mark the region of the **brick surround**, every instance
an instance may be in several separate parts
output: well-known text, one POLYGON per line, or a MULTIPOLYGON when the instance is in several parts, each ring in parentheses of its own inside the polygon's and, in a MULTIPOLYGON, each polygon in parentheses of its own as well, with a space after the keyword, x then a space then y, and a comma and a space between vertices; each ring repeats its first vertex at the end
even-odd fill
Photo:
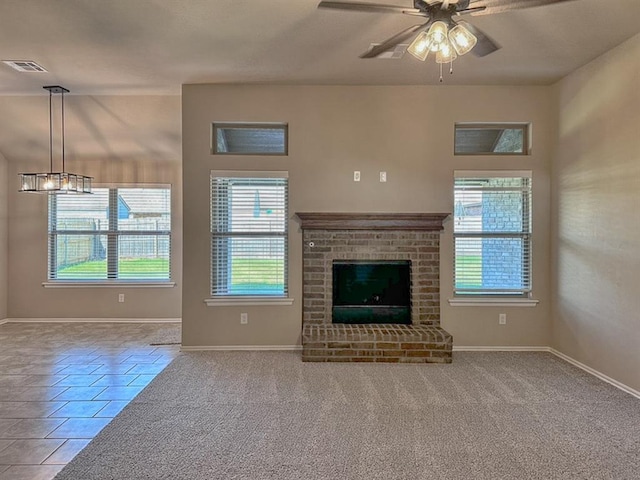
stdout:
POLYGON ((303 361, 349 361, 370 362, 377 361, 400 362, 451 363, 452 336, 440 327, 439 244, 443 221, 448 214, 354 214, 298 213, 303 231, 303 361), (348 325, 332 323, 332 260, 411 260, 411 296, 412 302, 411 325, 392 325, 382 324, 348 325))

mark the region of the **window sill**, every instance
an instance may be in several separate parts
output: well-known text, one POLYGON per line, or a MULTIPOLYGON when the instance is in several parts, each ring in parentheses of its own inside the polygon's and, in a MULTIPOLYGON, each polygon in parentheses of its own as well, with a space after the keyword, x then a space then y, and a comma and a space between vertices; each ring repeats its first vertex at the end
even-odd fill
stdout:
POLYGON ((487 306, 512 307, 536 307, 540 300, 521 298, 452 298, 448 299, 449 305, 454 306, 468 307, 487 306))
POLYGON ((114 280, 112 281, 57 281, 43 282, 42 285, 46 288, 107 288, 171 288, 175 287, 175 282, 165 281, 153 282, 155 281, 130 281, 114 280))
POLYGON ((208 307, 217 306, 264 306, 268 305, 285 306, 289 306, 293 304, 294 300, 293 298, 285 297, 252 296, 245 297, 224 297, 210 298, 203 300, 208 307))

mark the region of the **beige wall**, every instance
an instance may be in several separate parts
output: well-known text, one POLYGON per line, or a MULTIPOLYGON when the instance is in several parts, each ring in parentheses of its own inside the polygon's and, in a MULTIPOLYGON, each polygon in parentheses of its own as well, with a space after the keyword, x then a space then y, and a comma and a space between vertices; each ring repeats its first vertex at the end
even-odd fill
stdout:
POLYGON ((8 271, 7 267, 8 257, 8 194, 7 189, 8 185, 7 170, 7 161, 1 153, 0 155, 0 322, 7 317, 7 296, 8 290, 7 283, 7 275, 8 271))
POLYGON ((568 76, 555 86, 559 116, 558 147, 553 170, 553 241, 552 276, 555 293, 553 303, 552 346, 579 361, 640 391, 640 297, 638 285, 640 264, 640 34, 568 76))
MULTIPOLYGON (((92 176, 95 182, 104 184, 167 183, 172 185, 172 276, 177 285, 172 288, 45 288, 41 285, 47 277, 47 197, 38 195, 18 193, 18 172, 48 170, 48 145, 36 149, 40 154, 37 159, 25 159, 22 152, 18 151, 22 143, 16 142, 14 157, 9 159, 9 252, 8 271, 11 281, 9 285, 8 318, 179 318, 181 313, 182 251, 182 192, 180 138, 180 97, 71 97, 67 100, 67 170, 92 176), (118 303, 118 293, 125 293, 125 303, 118 303)), ((2 98, 0 108, 18 111, 17 107, 36 102, 32 97, 2 98)), ((48 140, 48 128, 45 123, 45 132, 31 133, 32 138, 43 136, 48 140)), ((46 117, 46 104, 38 100, 42 105, 42 113, 34 118, 46 117)))
POLYGON ((300 211, 405 212, 453 212, 453 171, 457 169, 529 169, 534 171, 534 290, 540 303, 536 308, 452 307, 445 300, 451 296, 453 263, 451 221, 447 222, 442 241, 442 325, 454 335, 455 345, 549 345, 549 174, 553 135, 553 105, 548 87, 500 87, 240 86, 188 85, 183 87, 184 272, 183 295, 183 342, 185 346, 230 345, 292 345, 299 342, 301 323, 301 235, 296 221, 290 220, 290 292, 295 301, 292 307, 207 307, 202 300, 209 297, 209 173, 211 169, 288 170, 290 181, 290 214, 300 211), (290 142, 288 157, 210 156, 210 133, 212 121, 277 121, 289 123, 290 142), (533 122, 533 153, 526 157, 453 157, 454 122, 533 122), (249 312, 249 325, 239 325, 240 312, 249 312), (508 313, 507 326, 497 325, 500 312, 508 313), (385 170, 389 181, 384 184, 378 183, 378 172, 385 170), (353 183, 353 170, 362 171, 362 182, 353 183))

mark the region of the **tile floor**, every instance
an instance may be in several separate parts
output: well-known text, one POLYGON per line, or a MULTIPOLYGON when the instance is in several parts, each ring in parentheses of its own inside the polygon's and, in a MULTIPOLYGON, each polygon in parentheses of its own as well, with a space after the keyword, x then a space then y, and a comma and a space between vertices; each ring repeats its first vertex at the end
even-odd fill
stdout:
POLYGON ((0 326, 0 480, 50 480, 161 371, 165 368, 179 352, 179 345, 154 346, 149 344, 164 342, 169 329, 176 330, 176 325, 167 324, 55 323, 7 323, 0 326))

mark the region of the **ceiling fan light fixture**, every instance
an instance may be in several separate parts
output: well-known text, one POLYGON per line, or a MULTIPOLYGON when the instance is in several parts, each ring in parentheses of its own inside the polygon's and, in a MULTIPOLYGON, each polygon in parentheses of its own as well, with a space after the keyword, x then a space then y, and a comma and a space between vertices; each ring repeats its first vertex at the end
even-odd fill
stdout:
POLYGON ((427 32, 421 32, 412 42, 407 49, 408 52, 416 58, 422 61, 425 61, 430 51, 430 44, 427 32))
POLYGON ((477 42, 477 38, 466 28, 462 24, 458 24, 449 31, 448 37, 451 44, 459 56, 464 55, 473 49, 477 42))

